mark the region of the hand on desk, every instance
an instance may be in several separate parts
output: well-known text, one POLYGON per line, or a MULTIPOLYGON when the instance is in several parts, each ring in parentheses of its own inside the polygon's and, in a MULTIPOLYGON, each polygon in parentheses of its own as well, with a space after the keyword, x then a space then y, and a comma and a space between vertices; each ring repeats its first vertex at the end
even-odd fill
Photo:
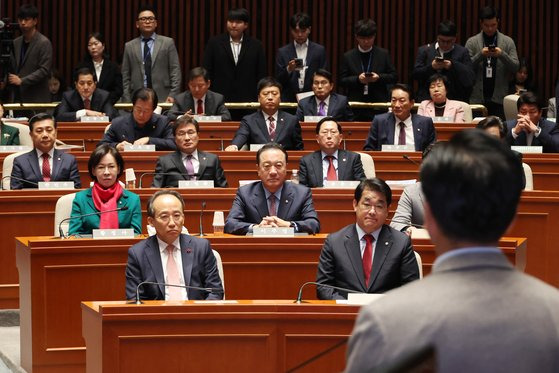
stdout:
POLYGON ((267 216, 265 217, 264 217, 260 224, 257 226, 262 227, 289 227, 291 226, 291 222, 286 221, 277 217, 278 216, 267 216))

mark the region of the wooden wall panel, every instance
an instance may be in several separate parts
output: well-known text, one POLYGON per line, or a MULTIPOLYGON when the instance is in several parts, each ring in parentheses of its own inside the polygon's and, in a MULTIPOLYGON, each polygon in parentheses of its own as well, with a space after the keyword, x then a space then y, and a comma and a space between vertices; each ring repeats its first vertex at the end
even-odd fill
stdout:
MULTIPOLYGON (((313 19, 312 39, 326 46, 332 71, 336 76, 341 55, 354 46, 353 27, 356 20, 366 17, 375 18, 378 28, 376 44, 390 51, 401 81, 409 83, 418 46, 435 40, 437 23, 446 18, 454 19, 458 27, 458 42, 464 44, 467 38, 479 31, 478 15, 480 8, 486 4, 486 0, 394 0, 390 1, 342 0, 151 0, 158 14, 158 31, 175 39, 184 73, 201 63, 205 44, 212 35, 224 32, 227 11, 235 7, 246 7, 251 13, 250 33, 264 42, 269 74, 274 74, 274 63, 276 50, 290 40, 288 22, 290 15, 299 10, 307 11, 313 19)), ((86 36, 90 31, 99 30, 105 34, 108 48, 113 59, 120 61, 125 42, 136 36, 135 17, 141 0, 35 0, 40 10, 40 29, 53 43, 55 52, 54 63, 69 81, 72 69, 85 53, 86 36)), ((533 66, 540 91, 548 98, 553 92, 553 83, 558 73, 559 47, 558 2, 542 0, 494 0, 494 4, 501 10, 500 30, 514 39, 520 56, 525 56, 533 66)), ((14 19, 22 0, 5 0, 0 3, 0 16, 14 19)))

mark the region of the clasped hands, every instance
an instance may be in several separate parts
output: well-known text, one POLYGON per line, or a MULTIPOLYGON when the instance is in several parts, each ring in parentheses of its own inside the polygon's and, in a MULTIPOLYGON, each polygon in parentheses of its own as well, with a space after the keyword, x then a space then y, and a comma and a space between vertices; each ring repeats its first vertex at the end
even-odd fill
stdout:
POLYGON ((516 135, 520 134, 523 131, 529 134, 529 133, 533 133, 537 132, 538 128, 530 119, 528 115, 517 114, 517 122, 513 130, 516 135))
POLYGON ((262 220, 260 224, 258 224, 258 227, 264 228, 266 227, 270 228, 281 227, 286 227, 286 228, 291 226, 291 222, 281 219, 276 216, 265 216, 262 220))

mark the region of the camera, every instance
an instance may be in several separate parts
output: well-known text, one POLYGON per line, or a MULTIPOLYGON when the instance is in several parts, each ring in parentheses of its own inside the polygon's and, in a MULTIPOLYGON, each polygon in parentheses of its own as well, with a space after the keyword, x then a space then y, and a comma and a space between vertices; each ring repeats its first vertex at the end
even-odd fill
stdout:
POLYGON ((488 48, 490 51, 494 51, 496 47, 494 44, 492 44, 488 46, 488 48))

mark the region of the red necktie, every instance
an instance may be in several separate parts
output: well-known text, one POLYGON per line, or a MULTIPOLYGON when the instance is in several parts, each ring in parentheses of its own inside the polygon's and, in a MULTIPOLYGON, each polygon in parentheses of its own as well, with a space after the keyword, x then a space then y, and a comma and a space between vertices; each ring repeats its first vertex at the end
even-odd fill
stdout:
POLYGON ((197 102, 197 113, 198 115, 202 115, 204 112, 203 103, 202 99, 198 99, 197 102))
POLYGON ((374 240, 373 236, 369 234, 365 234, 364 238, 366 242, 364 253, 362 259, 365 283, 367 288, 369 287, 369 282, 372 269, 372 244, 374 240))
POLYGON ((268 199, 269 199, 269 215, 271 216, 275 216, 277 215, 276 208, 276 198, 274 194, 271 194, 268 199))
POLYGON ((51 177, 51 169, 50 165, 49 160, 50 157, 48 153, 43 153, 42 156, 43 160, 42 165, 42 170, 43 180, 47 182, 50 181, 51 177))
MULTIPOLYGON (((174 245, 169 245, 166 249, 168 255, 166 268, 167 276, 166 282, 169 284, 180 285, 180 277, 175 259, 173 253, 174 249, 174 245)), ((168 300, 182 300, 181 292, 181 288, 177 287, 168 287, 168 292, 169 296, 168 300)))
POLYGON ((405 124, 402 122, 400 122, 399 125, 400 129, 399 136, 398 145, 406 145, 406 141, 405 124))
POLYGON ((275 134, 275 129, 276 127, 274 122, 274 118, 271 116, 270 115, 268 119, 269 121, 269 133, 270 139, 273 143, 274 140, 275 134))
POLYGON ((86 98, 85 100, 84 98, 84 109, 89 110, 91 110, 91 103, 90 99, 86 98))
POLYGON ((338 180, 336 172, 333 161, 335 157, 331 156, 326 156, 326 160, 327 158, 329 162, 329 164, 327 172, 327 180, 330 181, 334 181, 338 180))

